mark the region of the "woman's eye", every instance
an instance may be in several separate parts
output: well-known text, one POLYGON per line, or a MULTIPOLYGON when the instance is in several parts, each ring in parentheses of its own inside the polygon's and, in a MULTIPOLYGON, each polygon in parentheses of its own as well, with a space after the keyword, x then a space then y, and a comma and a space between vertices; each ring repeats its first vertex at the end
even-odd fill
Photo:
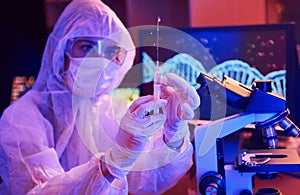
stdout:
POLYGON ((105 52, 105 56, 108 58, 113 58, 117 56, 120 51, 120 48, 118 47, 112 47, 108 48, 105 52))
POLYGON ((88 45, 82 45, 81 48, 83 51, 88 52, 92 50, 94 46, 95 45, 86 44, 88 45))
POLYGON ((106 57, 110 59, 115 57, 116 55, 117 54, 113 51, 109 51, 105 53, 105 57, 106 57))

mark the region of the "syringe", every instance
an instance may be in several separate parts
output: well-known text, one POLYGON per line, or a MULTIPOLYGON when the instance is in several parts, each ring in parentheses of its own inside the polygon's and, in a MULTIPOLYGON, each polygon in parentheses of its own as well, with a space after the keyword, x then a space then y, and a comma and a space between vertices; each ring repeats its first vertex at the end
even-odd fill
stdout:
MULTIPOLYGON (((161 20, 159 16, 158 15, 157 21, 157 25, 156 42, 156 70, 154 74, 154 79, 153 94, 155 99, 160 99, 160 83, 161 75, 159 69, 159 23, 161 20)), ((159 113, 159 109, 155 109, 154 111, 154 115, 155 114, 159 113)))

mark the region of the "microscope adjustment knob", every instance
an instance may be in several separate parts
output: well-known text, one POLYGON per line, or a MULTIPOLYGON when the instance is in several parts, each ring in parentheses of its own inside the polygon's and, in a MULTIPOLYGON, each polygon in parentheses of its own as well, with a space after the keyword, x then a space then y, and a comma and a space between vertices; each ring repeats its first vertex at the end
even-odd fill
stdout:
POLYGON ((211 172, 213 171, 205 173, 200 179, 199 188, 199 190, 201 195, 225 195, 225 187, 223 179, 221 175, 215 172, 211 172))
POLYGON ((247 189, 243 190, 242 190, 239 195, 252 195, 252 192, 249 190, 245 190, 247 189))

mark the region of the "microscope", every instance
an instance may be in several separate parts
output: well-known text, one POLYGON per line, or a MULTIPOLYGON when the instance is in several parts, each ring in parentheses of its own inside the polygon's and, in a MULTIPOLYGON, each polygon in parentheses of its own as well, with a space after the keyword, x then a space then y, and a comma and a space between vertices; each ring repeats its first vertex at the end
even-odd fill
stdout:
POLYGON ((215 97, 218 101, 222 101, 240 111, 240 112, 214 120, 211 120, 204 124, 196 124, 194 133, 196 173, 198 189, 198 194, 205 195, 249 195, 253 194, 253 177, 256 173, 269 172, 300 172, 300 160, 296 150, 286 149, 277 149, 278 141, 277 135, 275 127, 279 127, 286 135, 295 137, 299 136, 300 130, 288 117, 290 113, 286 106, 286 101, 282 96, 271 92, 271 81, 267 80, 258 80, 254 82, 253 87, 246 86, 227 76, 224 76, 223 81, 217 78, 201 72, 196 82, 201 83, 201 88, 207 90, 211 97, 215 97), (232 164, 225 164, 224 157, 223 139, 227 136, 243 128, 248 125, 254 125, 255 129, 260 131, 268 148, 264 149, 241 149, 232 164))

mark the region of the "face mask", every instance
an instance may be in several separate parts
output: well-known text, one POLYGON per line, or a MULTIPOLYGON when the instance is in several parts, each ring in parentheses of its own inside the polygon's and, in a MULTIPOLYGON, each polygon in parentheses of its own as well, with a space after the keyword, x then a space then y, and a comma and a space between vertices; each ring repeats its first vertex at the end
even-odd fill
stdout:
POLYGON ((64 76, 67 86, 71 92, 75 95, 82 97, 91 98, 95 97, 101 94, 109 93, 113 84, 114 84, 117 70, 119 70, 120 66, 106 59, 97 57, 75 58, 70 57, 70 62, 68 71, 66 72, 64 76))

